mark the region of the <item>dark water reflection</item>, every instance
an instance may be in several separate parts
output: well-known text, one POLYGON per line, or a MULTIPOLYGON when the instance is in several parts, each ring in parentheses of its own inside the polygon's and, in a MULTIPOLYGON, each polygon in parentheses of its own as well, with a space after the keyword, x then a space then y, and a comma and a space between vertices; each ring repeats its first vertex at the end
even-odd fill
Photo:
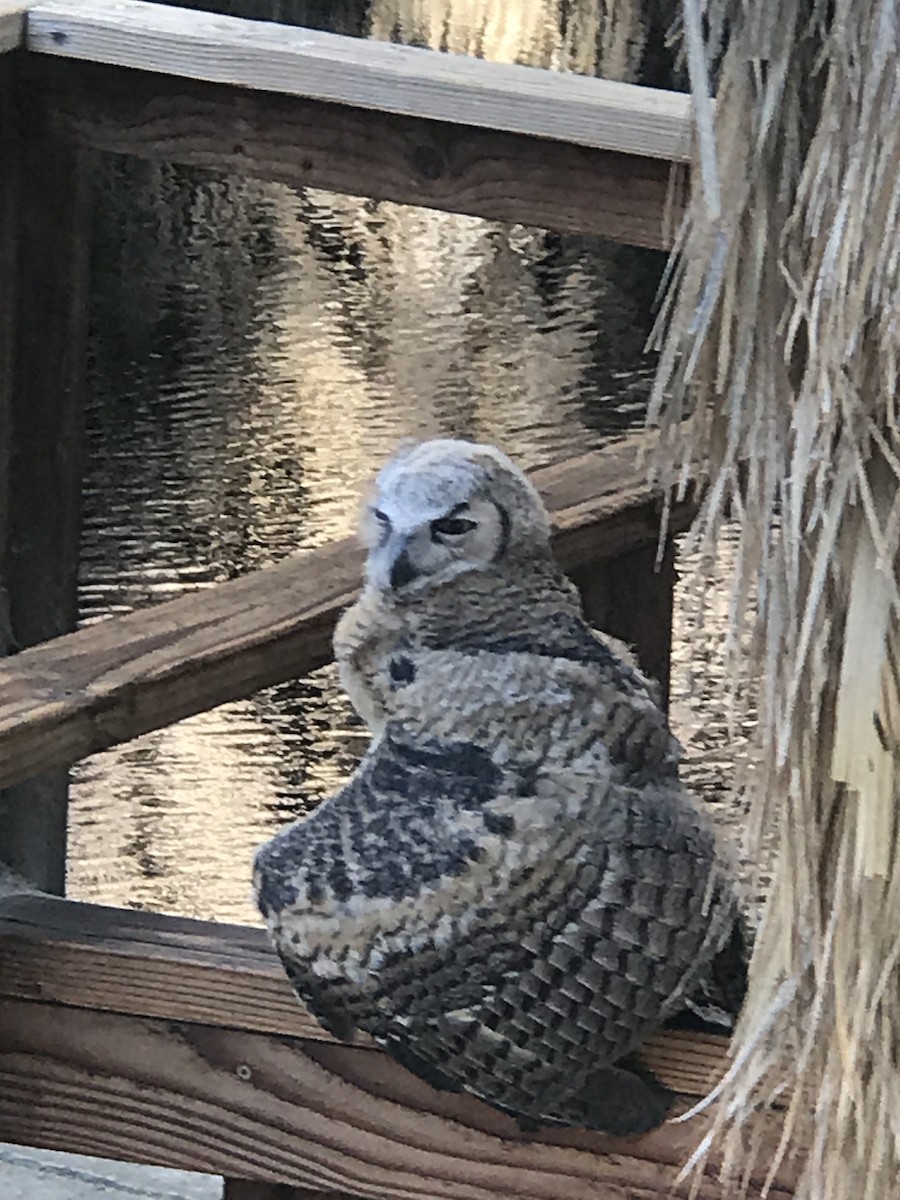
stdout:
MULTIPOLYGON (((350 531, 361 487, 396 441, 407 435, 457 434, 499 442, 528 468, 610 440, 641 424, 654 363, 643 351, 663 256, 599 241, 417 209, 109 157, 100 164, 94 280, 89 465, 81 595, 85 623, 207 586, 350 531)), ((314 804, 346 778, 366 740, 328 670, 164 729, 81 764, 72 793, 70 893, 80 898, 228 919, 250 919, 248 864, 253 848, 268 832, 314 804)), ((266 13, 329 28, 558 68, 644 78, 662 69, 661 15, 655 8, 643 24, 635 6, 554 0, 516 4, 468 3, 270 4, 266 13)), ((692 776, 710 801, 720 800, 730 778, 720 661, 723 613, 692 649, 679 637, 673 715, 693 754, 692 776)), ((262 16, 246 0, 237 15, 262 16)), ((735 808, 718 805, 724 819, 733 820, 735 808)))

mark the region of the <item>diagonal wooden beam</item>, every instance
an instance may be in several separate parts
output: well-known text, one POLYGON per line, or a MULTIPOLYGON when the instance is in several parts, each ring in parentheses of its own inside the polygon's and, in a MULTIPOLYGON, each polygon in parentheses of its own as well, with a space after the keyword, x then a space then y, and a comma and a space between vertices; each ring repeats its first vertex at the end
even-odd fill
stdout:
MULTIPOLYGON (((0 661, 0 787, 53 765, 66 764, 159 727, 318 668, 331 660, 331 635, 340 611, 352 601, 360 579, 361 555, 350 539, 289 559, 274 566, 133 614, 112 618, 0 661)), ((602 574, 602 561, 657 542, 661 500, 647 481, 642 459, 653 438, 638 436, 537 472, 534 477, 554 516, 554 546, 564 568, 575 574, 589 567, 602 574)), ((691 502, 674 507, 672 530, 684 529, 694 511, 691 502)))

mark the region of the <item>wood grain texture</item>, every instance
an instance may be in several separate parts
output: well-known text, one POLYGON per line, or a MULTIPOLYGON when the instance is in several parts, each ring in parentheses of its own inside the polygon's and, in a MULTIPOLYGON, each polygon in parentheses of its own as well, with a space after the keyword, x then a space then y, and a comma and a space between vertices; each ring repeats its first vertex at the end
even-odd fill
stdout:
MULTIPOLYGON (((7 363, 0 386, 7 390, 7 401, 0 398, 6 450, 3 477, 5 518, 0 527, 0 584, 4 593, 5 634, 15 648, 24 648, 74 629, 76 621, 84 435, 84 392, 86 369, 89 216, 86 153, 52 130, 42 98, 29 94, 22 74, 23 56, 15 53, 0 60, 15 75, 5 121, 2 171, 5 189, 18 189, 18 204, 3 204, 6 248, 2 253, 11 263, 0 282, 0 306, 9 312, 7 363)), ((46 890, 62 891, 65 873, 67 771, 57 769, 11 788, 0 799, 0 854, 16 870, 46 890)))
POLYGON ((594 234, 637 246, 668 250, 683 212, 688 168, 658 160, 409 116, 397 116, 336 104, 77 62, 29 56, 30 89, 45 94, 65 135, 98 149, 277 180, 299 189, 306 186, 575 233, 594 234))
MULTIPOLYGON (((0 787, 54 764, 66 764, 164 725, 310 671, 331 660, 331 634, 340 611, 353 600, 360 579, 361 553, 350 539, 287 560, 272 567, 127 616, 110 619, 0 662, 0 787)), ((555 549, 564 568, 570 571, 657 540, 660 506, 640 464, 651 439, 640 436, 537 472, 534 477, 555 519, 555 549)), ((673 529, 685 528, 694 509, 686 502, 673 512, 673 529)))
MULTIPOLYGON (((338 1045, 7 1000, 0 1001, 0 1140, 92 1154, 386 1200, 586 1200, 657 1200, 668 1193, 680 1167, 702 1134, 701 1121, 667 1125, 643 1138, 624 1141, 572 1130, 524 1136, 513 1122, 471 1098, 437 1093, 386 1057, 338 1045)), ((724 1200, 728 1188, 709 1175, 699 1183, 698 1200, 724 1200)), ((769 1196, 777 1200, 789 1195, 790 1177, 783 1172, 769 1196)))
POLYGON ((325 1040, 328 1036, 294 996, 262 928, 214 923, 66 901, 47 896, 21 895, 0 900, 0 995, 101 1011, 162 1018, 325 1040))
MULTIPOLYGON (((321 1041, 334 1041, 295 998, 262 928, 203 921, 74 902, 28 893, 0 899, 0 996, 88 1010, 178 1021, 321 1041)), ((674 1090, 692 1097, 704 1096, 724 1070, 726 1043, 721 1037, 668 1031, 646 1043, 644 1058, 674 1090)), ((373 1042, 361 1035, 357 1049, 374 1051, 373 1042)))
MULTIPOLYGON (((165 1019, 329 1042, 333 1040, 295 997, 262 929, 91 905, 28 893, 0 900, 0 996, 97 1011, 165 1019)), ((694 1097, 704 1096, 724 1068, 726 1044, 720 1037, 668 1031, 647 1043, 644 1058, 676 1091, 694 1097)), ((361 1035, 359 1049, 375 1049, 369 1039, 361 1035)))
POLYGON ((522 66, 501 64, 410 47, 130 0, 45 0, 30 9, 25 44, 35 52, 367 108, 380 111, 506 131, 672 161, 688 162, 691 146, 690 98, 684 94, 522 66))

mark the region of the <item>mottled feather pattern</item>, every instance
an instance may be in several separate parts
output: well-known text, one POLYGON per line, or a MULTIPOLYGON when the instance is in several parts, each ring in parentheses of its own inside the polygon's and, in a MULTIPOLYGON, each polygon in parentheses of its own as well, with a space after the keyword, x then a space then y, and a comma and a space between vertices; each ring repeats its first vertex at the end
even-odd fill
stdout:
POLYGON ((328 1029, 347 1040, 363 1029, 418 1075, 438 1087, 470 1091, 529 1126, 552 1123, 634 1133, 660 1122, 670 1102, 663 1088, 628 1057, 648 1034, 702 996, 716 1004, 716 956, 732 942, 738 908, 728 874, 722 869, 709 820, 678 784, 678 748, 649 684, 629 656, 585 625, 574 588, 559 573, 545 545, 516 546, 514 512, 500 562, 490 560, 417 592, 369 586, 338 627, 334 644, 345 687, 374 734, 371 748, 347 785, 306 819, 285 830, 260 850, 254 870, 258 902, 294 988, 328 1029))

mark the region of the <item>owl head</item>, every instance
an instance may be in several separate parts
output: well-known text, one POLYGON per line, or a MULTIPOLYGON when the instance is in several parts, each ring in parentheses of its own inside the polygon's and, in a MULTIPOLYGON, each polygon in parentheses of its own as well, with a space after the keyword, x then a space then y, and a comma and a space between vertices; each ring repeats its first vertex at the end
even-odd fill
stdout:
POLYGON ((441 585, 464 573, 488 570, 508 560, 549 553, 550 518, 535 488, 507 456, 492 446, 454 439, 437 439, 402 447, 380 471, 362 521, 361 536, 368 553, 366 572, 368 584, 399 599, 441 585))

